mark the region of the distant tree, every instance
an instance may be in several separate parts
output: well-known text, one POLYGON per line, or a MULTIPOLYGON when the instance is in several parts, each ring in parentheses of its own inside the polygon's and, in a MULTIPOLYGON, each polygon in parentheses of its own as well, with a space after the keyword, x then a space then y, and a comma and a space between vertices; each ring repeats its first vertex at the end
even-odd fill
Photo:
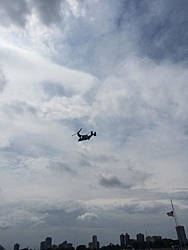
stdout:
POLYGON ((81 245, 77 246, 76 250, 86 250, 87 249, 85 245, 81 245))
POLYGON ((163 247, 165 248, 169 248, 173 246, 174 245, 175 245, 173 240, 171 239, 164 238, 162 241, 163 241, 163 247))
POLYGON ((120 250, 121 248, 119 244, 115 245, 111 243, 109 245, 101 247, 100 250, 120 250))

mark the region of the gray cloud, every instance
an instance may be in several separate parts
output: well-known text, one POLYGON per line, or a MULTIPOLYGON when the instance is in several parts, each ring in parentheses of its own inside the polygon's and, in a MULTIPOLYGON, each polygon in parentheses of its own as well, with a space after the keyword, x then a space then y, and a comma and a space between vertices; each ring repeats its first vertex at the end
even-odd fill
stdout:
POLYGON ((27 21, 27 15, 30 14, 30 9, 27 1, 22 0, 18 1, 6 0, 8 1, 1 1, 0 4, 0 11, 1 21, 2 19, 1 25, 9 26, 13 25, 17 25, 22 27, 23 28, 24 28, 27 21))
POLYGON ((130 188, 132 187, 131 183, 129 183, 125 184, 120 181, 115 175, 111 174, 106 174, 108 175, 103 174, 102 175, 99 181, 100 185, 111 188, 115 187, 118 188, 130 188))
POLYGON ((0 68, 0 92, 4 92, 3 91, 8 81, 5 76, 2 70, 0 68))
POLYGON ((66 7, 66 1, 58 0, 54 2, 55 1, 47 0, 38 0, 36 1, 31 1, 33 7, 37 12, 41 21, 43 24, 48 26, 49 25, 54 24, 54 23, 59 25, 59 22, 61 22, 64 16, 64 12, 66 7))
POLYGON ((54 170, 57 171, 61 171, 69 173, 73 175, 76 175, 77 173, 77 171, 73 170, 67 163, 61 162, 50 162, 49 167, 50 169, 54 171, 54 170))
POLYGON ((12 226, 9 222, 4 221, 0 221, 0 229, 3 230, 13 227, 12 226))
POLYGON ((67 96, 66 90, 64 88, 61 84, 55 83, 44 83, 43 86, 43 88, 45 92, 49 97, 53 98, 55 96, 67 96))
POLYGON ((118 20, 118 24, 121 30, 124 30, 127 24, 127 23, 131 23, 132 28, 135 32, 129 34, 132 40, 137 44, 138 48, 137 52, 142 56, 147 56, 151 58, 156 61, 167 59, 175 61, 187 61, 185 55, 188 48, 186 44, 187 44, 188 36, 186 32, 184 32, 184 27, 188 24, 188 20, 186 14, 187 6, 188 8, 187 2, 180 0, 177 6, 177 2, 173 0, 169 2, 165 2, 160 0, 156 1, 152 5, 150 1, 147 0, 140 2, 135 1, 131 2, 125 1, 123 4, 122 13, 118 20))
POLYGON ((137 203, 129 205, 126 204, 118 206, 118 209, 121 210, 128 212, 126 213, 136 214, 134 213, 141 214, 157 214, 161 212, 165 212, 166 207, 163 203, 157 202, 149 202, 144 204, 140 203, 137 203))
POLYGON ((6 113, 8 115, 12 117, 13 116, 20 115, 22 116, 27 115, 31 115, 36 116, 37 114, 37 108, 33 105, 27 102, 27 101, 15 100, 17 101, 13 101, 13 102, 8 104, 4 106, 4 110, 6 113))

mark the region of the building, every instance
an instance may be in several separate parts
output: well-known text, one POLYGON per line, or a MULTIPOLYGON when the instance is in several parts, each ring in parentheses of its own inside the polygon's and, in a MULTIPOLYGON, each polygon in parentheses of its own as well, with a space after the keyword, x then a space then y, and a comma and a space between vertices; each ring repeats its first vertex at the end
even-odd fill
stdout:
POLYGON ((92 242, 89 242, 88 244, 88 248, 91 249, 92 249, 92 242))
POLYGON ((162 237, 160 236, 147 236, 146 239, 147 242, 154 242, 160 240, 162 240, 162 237))
POLYGON ((92 236, 93 249, 94 249, 98 250, 99 248, 99 242, 97 240, 97 236, 95 235, 92 236))
POLYGON ((125 247, 125 236, 126 235, 122 234, 120 236, 120 245, 121 247, 125 247))
POLYGON ((140 233, 139 232, 136 236, 137 241, 143 243, 144 243, 145 240, 144 235, 145 234, 140 233))
POLYGON ((51 248, 52 244, 52 238, 50 237, 46 237, 45 241, 42 241, 40 244, 40 250, 46 250, 50 248, 51 248))
POLYGON ((176 230, 178 239, 180 243, 185 245, 185 243, 187 240, 185 232, 184 226, 182 226, 178 225, 177 227, 176 225, 176 230))
POLYGON ((97 237, 98 236, 94 235, 92 237, 92 242, 89 242, 88 246, 90 249, 94 249, 98 250, 100 247, 100 245, 98 241, 97 242, 97 237))
POLYGON ((46 245, 46 248, 45 249, 51 248, 52 244, 52 238, 50 237, 46 237, 45 241, 46 245))
POLYGON ((17 242, 14 246, 14 250, 19 250, 20 246, 17 242))
POLYGON ((126 245, 130 245, 130 236, 127 232, 125 235, 125 243, 126 245))
POLYGON ((40 250, 46 250, 46 242, 44 241, 43 240, 40 244, 40 250))

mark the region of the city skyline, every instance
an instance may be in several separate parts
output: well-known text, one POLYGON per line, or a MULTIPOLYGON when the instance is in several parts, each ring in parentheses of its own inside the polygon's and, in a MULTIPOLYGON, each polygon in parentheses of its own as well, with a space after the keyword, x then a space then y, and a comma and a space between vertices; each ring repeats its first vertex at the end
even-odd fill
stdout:
MULTIPOLYGON (((97 250, 104 246, 100 246, 100 242, 98 240, 98 235, 94 235, 91 237, 92 241, 87 243, 83 243, 76 246, 71 242, 66 242, 68 241, 64 239, 61 243, 53 242, 53 240, 51 236, 47 236, 44 240, 39 243, 39 247, 35 249, 38 250, 46 250, 49 248, 55 249, 59 247, 59 248, 68 249, 76 249, 76 248, 81 245, 85 245, 87 249, 88 248, 97 250)), ((110 242, 109 244, 119 245, 122 248, 126 246, 131 245, 133 241, 136 241, 140 243, 143 243, 148 241, 153 242, 157 240, 161 240, 166 238, 159 235, 148 236, 146 232, 145 233, 137 233, 134 237, 130 237, 129 233, 126 232, 119 235, 119 242, 114 243, 110 242)), ((179 226, 174 227, 176 228, 177 238, 171 240, 179 240, 180 245, 185 246, 182 244, 186 244, 186 242, 188 242, 185 231, 184 226, 179 226), (182 235, 181 231, 182 232, 184 233, 182 235)), ((15 243, 13 249, 16 250, 30 249, 29 245, 22 247, 19 243, 15 243)), ((6 248, 5 248, 7 250, 11 250, 6 248)))
POLYGON ((176 239, 177 235, 174 218, 166 214, 172 210, 170 202, 172 199, 180 225, 184 225, 186 233, 188 226, 188 153, 188 83, 188 31, 188 1, 182 0, 130 0, 0 0, 0 7, 0 174, 0 244, 9 249, 18 241, 21 246, 29 244, 32 249, 38 248, 38 244, 48 236, 52 237, 55 242, 61 242, 63 238, 77 246, 91 241, 91 235, 97 235, 101 246, 110 242, 119 243, 119 235, 127 231, 131 238, 138 233, 147 231, 148 235, 162 235, 166 238, 176 239), (90 140, 80 141, 73 135, 82 128, 83 134, 97 132, 90 140))

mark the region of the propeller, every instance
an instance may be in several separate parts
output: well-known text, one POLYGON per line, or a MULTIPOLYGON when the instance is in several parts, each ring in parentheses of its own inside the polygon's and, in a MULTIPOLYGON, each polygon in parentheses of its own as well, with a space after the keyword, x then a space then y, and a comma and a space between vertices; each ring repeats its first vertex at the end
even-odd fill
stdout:
POLYGON ((79 133, 82 129, 82 127, 78 132, 72 135, 73 136, 79 133))

